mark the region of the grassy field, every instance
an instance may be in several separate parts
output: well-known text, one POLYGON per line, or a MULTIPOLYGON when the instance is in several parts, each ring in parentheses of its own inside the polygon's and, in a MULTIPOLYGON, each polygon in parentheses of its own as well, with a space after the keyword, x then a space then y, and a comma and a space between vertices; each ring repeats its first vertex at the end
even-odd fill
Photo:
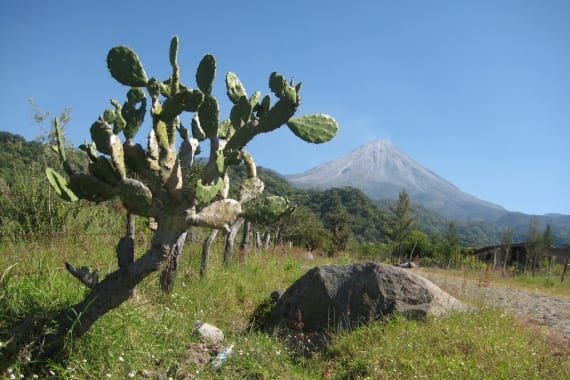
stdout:
MULTIPOLYGON (((313 261, 305 261, 299 251, 278 249, 273 252, 249 255, 246 264, 234 264, 227 268, 222 265, 220 242, 215 243, 207 278, 198 277, 201 243, 187 244, 173 293, 168 296, 160 293, 156 274, 138 286, 136 299, 103 316, 82 339, 69 341, 60 358, 36 363, 29 355, 30 347, 10 338, 23 320, 48 320, 62 308, 80 300, 87 290, 64 270, 64 262, 69 261, 78 266, 97 267, 104 276, 115 267, 114 249, 118 236, 106 236, 75 237, 63 240, 21 244, 0 243, 0 377, 12 378, 115 379, 141 378, 256 379, 413 379, 482 379, 570 379, 569 351, 567 347, 553 344, 533 326, 517 321, 504 310, 481 308, 476 312, 452 314, 423 321, 409 321, 398 317, 359 328, 349 333, 340 331, 334 335, 327 350, 304 355, 298 340, 295 344, 251 329, 249 321, 256 308, 275 289, 287 287, 314 265, 325 263, 345 263, 358 259, 345 255, 334 259, 318 257, 313 261), (225 331, 225 346, 233 345, 233 352, 220 368, 213 368, 208 362, 220 348, 202 344, 191 328, 196 319, 213 324, 225 331)), ((33 323, 34 328, 21 334, 32 344, 36 332, 49 327, 33 323)), ((539 281, 530 287, 551 292, 556 287, 539 281)), ((508 286, 528 286, 510 279, 497 279, 510 282, 508 286)), ((481 276, 481 273, 454 273, 463 276, 481 276)), ((569 289, 560 287, 562 294, 569 289)))

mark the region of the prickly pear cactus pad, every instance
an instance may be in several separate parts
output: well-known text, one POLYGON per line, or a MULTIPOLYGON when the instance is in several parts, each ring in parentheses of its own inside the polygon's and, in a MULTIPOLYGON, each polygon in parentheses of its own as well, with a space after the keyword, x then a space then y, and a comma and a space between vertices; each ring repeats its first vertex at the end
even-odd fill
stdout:
POLYGON ((238 102, 241 97, 243 96, 247 97, 247 94, 240 80, 236 74, 229 71, 226 76, 226 84, 227 94, 229 98, 234 104, 238 102))
POLYGON ((305 141, 316 144, 326 142, 333 138, 336 134, 339 127, 335 119, 328 115, 322 114, 311 114, 288 120, 287 125, 293 133, 305 141))
POLYGON ((198 86, 201 91, 208 95, 211 93, 215 76, 216 68, 216 64, 214 56, 209 54, 204 56, 198 67, 196 75, 196 81, 198 86))
POLYGON ((71 189, 68 184, 67 180, 54 170, 48 167, 46 170, 46 175, 50 184, 59 196, 66 201, 70 202, 74 202, 80 200, 71 189))
POLYGON ((110 50, 107 57, 107 66, 112 76, 119 82, 124 85, 134 87, 145 87, 148 81, 147 76, 138 56, 133 50, 125 46, 117 46, 110 50))

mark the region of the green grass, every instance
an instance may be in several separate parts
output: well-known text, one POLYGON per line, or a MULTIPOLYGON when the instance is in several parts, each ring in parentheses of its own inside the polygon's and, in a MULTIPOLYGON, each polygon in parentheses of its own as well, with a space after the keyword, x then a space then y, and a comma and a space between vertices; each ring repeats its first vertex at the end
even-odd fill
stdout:
MULTIPOLYGON (((471 313, 454 313, 438 319, 429 318, 425 321, 409 321, 398 317, 359 328, 349 333, 340 331, 333 337, 328 350, 301 357, 280 339, 251 329, 248 322, 255 309, 275 289, 287 287, 315 264, 351 260, 347 255, 335 260, 318 256, 314 262, 303 261, 295 250, 250 255, 245 265, 235 263, 228 268, 222 266, 220 241, 214 244, 207 279, 198 277, 201 243, 187 245, 172 295, 160 294, 157 274, 146 280, 137 288, 137 298, 102 317, 83 338, 69 342, 62 358, 37 363, 28 362, 25 348, 9 341, 10 330, 27 316, 34 315, 38 321, 49 320, 58 310, 81 299, 86 290, 64 270, 64 261, 99 268, 103 276, 114 268, 114 246, 119 236, 92 236, 53 242, 0 245, 0 271, 5 274, 0 286, 0 364, 0 376, 20 378, 49 377, 52 372, 57 379, 120 379, 167 376, 206 379, 354 379, 375 378, 398 379, 404 378, 471 379, 490 378, 559 379, 570 378, 569 347, 552 343, 533 326, 518 322, 503 310, 483 308, 471 313), (226 345, 234 344, 233 354, 218 370, 199 362, 215 353, 215 348, 199 345, 199 339, 192 331, 192 322, 200 320, 219 326, 226 335, 226 345)), ((28 333, 31 339, 35 330, 28 333)))

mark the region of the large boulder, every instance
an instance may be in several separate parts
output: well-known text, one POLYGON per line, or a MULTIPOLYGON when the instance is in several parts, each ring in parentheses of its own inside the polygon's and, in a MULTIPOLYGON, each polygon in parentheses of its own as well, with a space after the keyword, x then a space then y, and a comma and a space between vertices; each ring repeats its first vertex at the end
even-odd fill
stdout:
POLYGON ((311 269, 284 292, 265 319, 264 328, 284 327, 303 332, 323 332, 340 327, 349 328, 397 313, 410 318, 423 318, 429 315, 440 315, 450 310, 466 310, 466 305, 443 291, 431 282, 402 268, 370 262, 361 262, 347 265, 323 265, 311 269))

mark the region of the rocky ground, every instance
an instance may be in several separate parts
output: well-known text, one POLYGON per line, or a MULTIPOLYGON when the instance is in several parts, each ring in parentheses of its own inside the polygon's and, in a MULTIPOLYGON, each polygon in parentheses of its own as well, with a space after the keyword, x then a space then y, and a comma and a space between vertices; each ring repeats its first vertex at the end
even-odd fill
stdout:
POLYGON ((467 279, 446 276, 425 271, 421 271, 417 273, 433 282, 444 290, 457 298, 478 304, 509 309, 513 313, 523 319, 545 327, 557 338, 559 338, 566 343, 570 343, 570 299, 545 295, 523 290, 510 288, 467 279))

